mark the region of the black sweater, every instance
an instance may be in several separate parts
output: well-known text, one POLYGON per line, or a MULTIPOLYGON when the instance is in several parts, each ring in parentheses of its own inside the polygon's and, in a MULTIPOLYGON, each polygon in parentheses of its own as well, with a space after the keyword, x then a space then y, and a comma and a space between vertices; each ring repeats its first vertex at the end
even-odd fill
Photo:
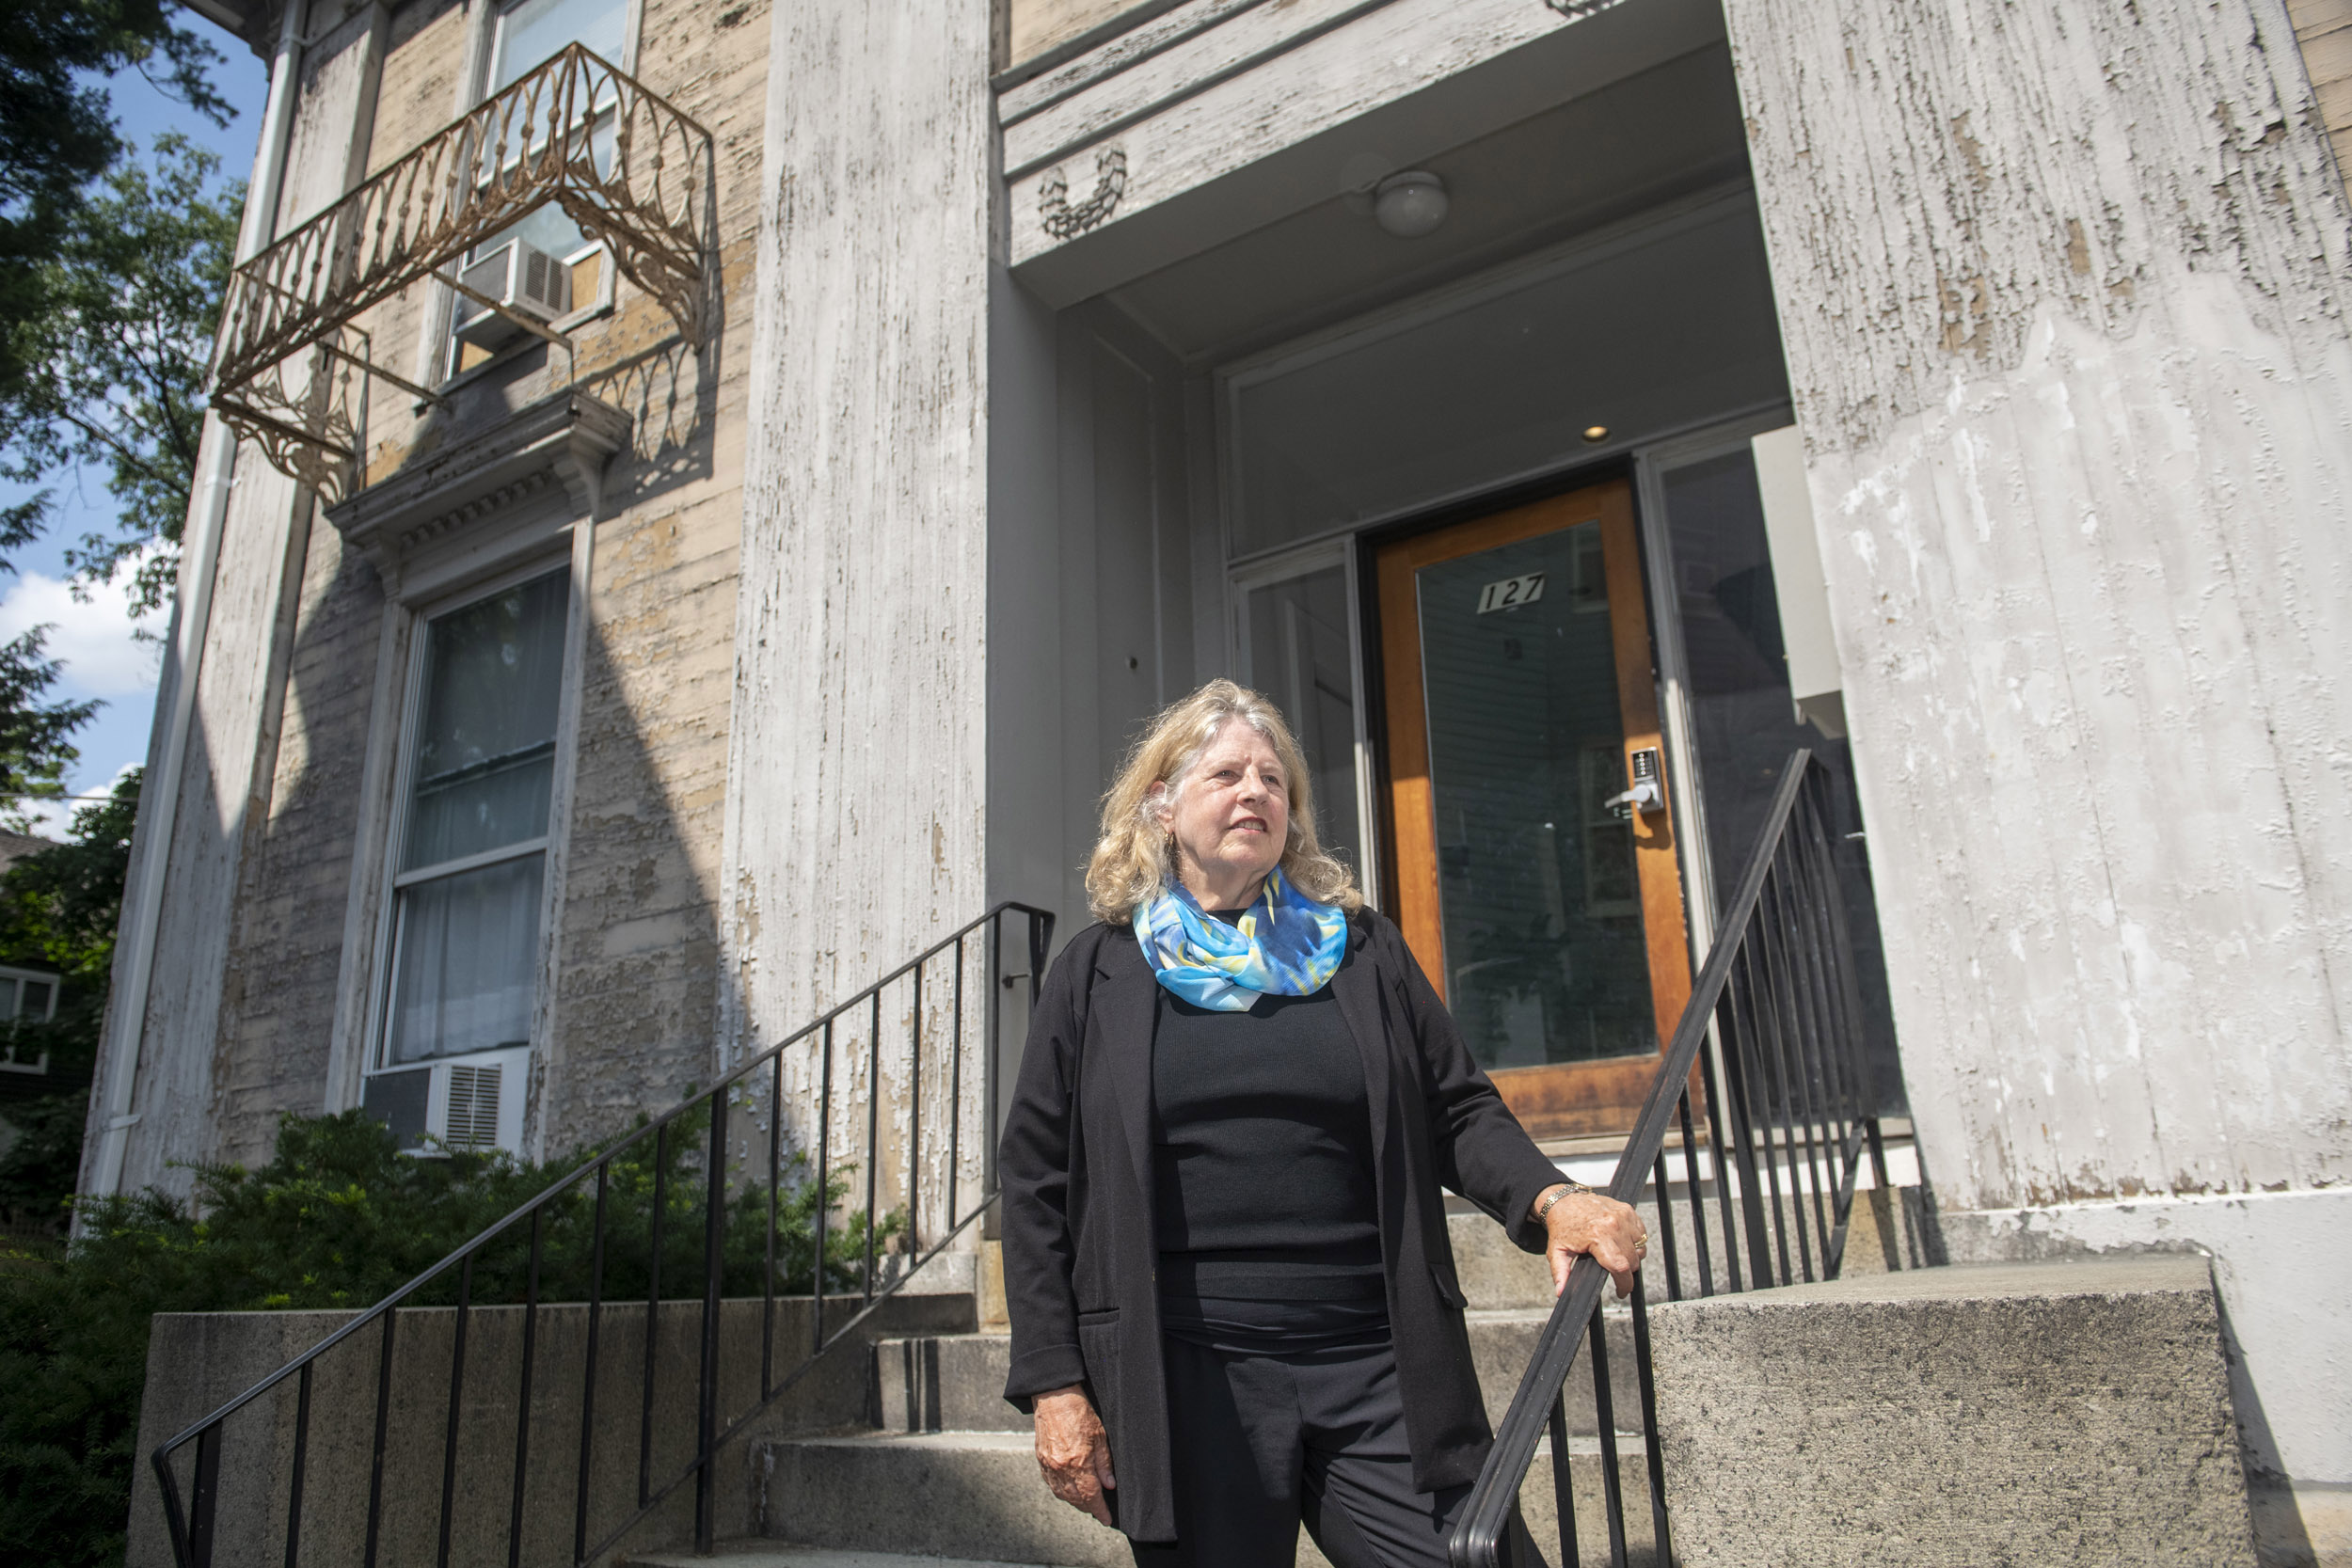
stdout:
POLYGON ((1362 1059, 1335 998, 1327 988, 1309 997, 1264 995, 1247 1013, 1201 1009, 1161 989, 1152 1052, 1154 1214, 1163 1296, 1276 1300, 1380 1299, 1381 1257, 1368 1098, 1362 1059))

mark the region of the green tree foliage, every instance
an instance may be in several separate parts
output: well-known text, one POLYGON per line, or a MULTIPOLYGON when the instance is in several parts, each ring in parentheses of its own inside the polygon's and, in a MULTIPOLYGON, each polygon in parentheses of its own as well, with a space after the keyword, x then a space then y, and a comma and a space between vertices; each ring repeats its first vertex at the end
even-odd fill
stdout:
MULTIPOLYGON (((177 571, 177 546, 192 490, 205 407, 204 381, 234 249, 244 188, 217 182, 218 158, 168 133, 157 138, 149 165, 123 162, 92 188, 41 267, 39 309, 10 323, 11 354, 21 361, 0 400, 0 475, 31 484, 83 467, 102 473, 119 510, 110 529, 88 533, 67 552, 67 562, 84 580, 104 580, 128 558, 139 558, 133 597, 143 611, 166 604, 177 571)), ((46 523, 53 493, 43 490, 0 514, 0 550, 27 542, 46 523)))
MULTIPOLYGON (((11 0, 0 37, 0 325, 40 321, 48 311, 50 270, 90 183, 114 166, 123 150, 104 87, 90 79, 135 67, 164 91, 218 124, 226 124, 230 110, 211 88, 207 70, 221 56, 194 32, 177 24, 177 8, 161 0, 11 0)), ((38 344, 10 334, 0 341, 0 403, 12 399, 25 377, 39 370, 38 344)))
POLYGON ((75 813, 72 840, 18 861, 0 880, 0 954, 56 972, 95 1010, 103 1008, 141 785, 141 771, 133 768, 116 782, 106 799, 75 813))
POLYGON ((58 799, 66 792, 65 771, 80 756, 69 737, 97 711, 98 702, 55 702, 46 695, 61 673, 61 665, 46 654, 47 626, 34 626, 0 646, 0 824, 18 832, 32 831, 26 808, 32 798, 58 799))
POLYGON ((72 841, 24 857, 0 878, 0 961, 59 974, 63 982, 56 1018, 46 1023, 18 1023, 14 1041, 20 1058, 48 1056, 50 1080, 63 1086, 56 1092, 10 1105, 8 1115, 19 1136, 0 1160, 0 1218, 47 1225, 61 1235, 65 1211, 76 1185, 91 1070, 99 1045, 111 974, 111 961, 140 788, 136 770, 119 780, 107 800, 76 813, 72 841))
MULTIPOLYGON (((463 1150, 427 1159, 401 1154, 385 1128, 357 1112, 281 1120, 275 1155, 262 1167, 199 1166, 192 1202, 151 1191, 89 1203, 81 1235, 60 1259, 19 1256, 0 1268, 0 1560, 81 1565, 120 1561, 151 1313, 161 1311, 356 1307, 374 1303, 578 1165, 594 1151, 540 1166, 463 1150)), ((680 1118, 666 1139, 657 1166, 655 1139, 641 1138, 608 1167, 603 1298, 644 1297, 651 1263, 656 1185, 660 1186, 661 1273, 668 1294, 691 1293, 703 1275, 706 1118, 680 1118)), ((590 1288, 596 1185, 590 1180, 549 1204, 542 1228, 541 1300, 584 1300, 590 1288)), ((845 1172, 834 1173, 821 1195, 814 1180, 787 1181, 773 1234, 780 1290, 805 1293, 816 1275, 819 1207, 830 1212, 849 1190, 845 1172)), ((726 1205, 722 1258, 727 1293, 758 1293, 770 1253, 769 1208, 764 1187, 736 1192, 726 1205)), ((512 1229, 476 1261, 469 1298, 477 1305, 523 1300, 529 1226, 512 1229)), ((827 1290, 855 1290, 863 1275, 866 1216, 853 1213, 823 1233, 827 1290)), ((419 1305, 449 1305, 458 1285, 453 1272, 413 1298, 419 1305)), ((892 1214, 874 1232, 878 1247, 903 1234, 903 1217, 892 1214)))

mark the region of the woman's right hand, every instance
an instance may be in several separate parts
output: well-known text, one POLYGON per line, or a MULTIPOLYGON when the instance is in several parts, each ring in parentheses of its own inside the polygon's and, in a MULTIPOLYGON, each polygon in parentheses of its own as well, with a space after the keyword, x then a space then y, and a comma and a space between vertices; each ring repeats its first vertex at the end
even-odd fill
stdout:
POLYGON ((1057 1497, 1108 1526, 1114 1524, 1104 1493, 1115 1488, 1107 1436, 1097 1414, 1081 1386, 1074 1385, 1034 1397, 1033 1403, 1037 1457, 1048 1486, 1057 1497))

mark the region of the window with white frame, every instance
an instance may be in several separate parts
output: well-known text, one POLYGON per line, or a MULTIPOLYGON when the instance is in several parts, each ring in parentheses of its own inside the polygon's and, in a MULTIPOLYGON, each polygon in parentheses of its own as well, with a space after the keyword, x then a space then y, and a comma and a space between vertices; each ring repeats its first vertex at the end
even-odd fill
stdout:
POLYGON ((432 1138, 453 1147, 518 1145, 522 1087, 541 967, 541 925, 565 654, 570 573, 559 567, 432 617, 421 628, 393 857, 389 975, 367 1104, 413 1148, 432 1138))
MULTIPOLYGON (((458 270, 459 280, 476 293, 495 298, 518 313, 551 321, 599 302, 611 286, 605 245, 583 232, 556 203, 550 202, 470 250, 458 270)), ((491 97, 576 41, 615 66, 627 69, 629 0, 517 0, 498 9, 493 22, 484 97, 491 97)), ((484 362, 526 334, 522 327, 463 293, 455 299, 448 372, 453 374, 484 362)), ((585 107, 592 154, 599 172, 609 172, 616 146, 616 103, 608 94, 585 107)), ((532 128, 527 139, 536 140, 555 128, 532 128)))
POLYGON ((58 997, 59 976, 55 974, 0 967, 0 1071, 40 1075, 47 1072, 50 1060, 45 1050, 36 1054, 20 1053, 16 1034, 20 1022, 47 1022, 54 1019, 58 997))

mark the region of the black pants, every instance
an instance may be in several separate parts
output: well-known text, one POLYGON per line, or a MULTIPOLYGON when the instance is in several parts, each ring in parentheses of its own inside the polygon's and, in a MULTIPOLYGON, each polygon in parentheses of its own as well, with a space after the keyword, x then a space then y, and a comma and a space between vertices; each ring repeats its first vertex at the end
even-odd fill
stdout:
POLYGON ((1394 1353, 1389 1339, 1276 1354, 1216 1349, 1170 1336, 1164 1338, 1178 1543, 1133 1545, 1138 1568, 1293 1568, 1301 1522, 1336 1568, 1445 1568, 1449 1537, 1471 1489, 1465 1485, 1430 1495, 1413 1488, 1394 1353))

